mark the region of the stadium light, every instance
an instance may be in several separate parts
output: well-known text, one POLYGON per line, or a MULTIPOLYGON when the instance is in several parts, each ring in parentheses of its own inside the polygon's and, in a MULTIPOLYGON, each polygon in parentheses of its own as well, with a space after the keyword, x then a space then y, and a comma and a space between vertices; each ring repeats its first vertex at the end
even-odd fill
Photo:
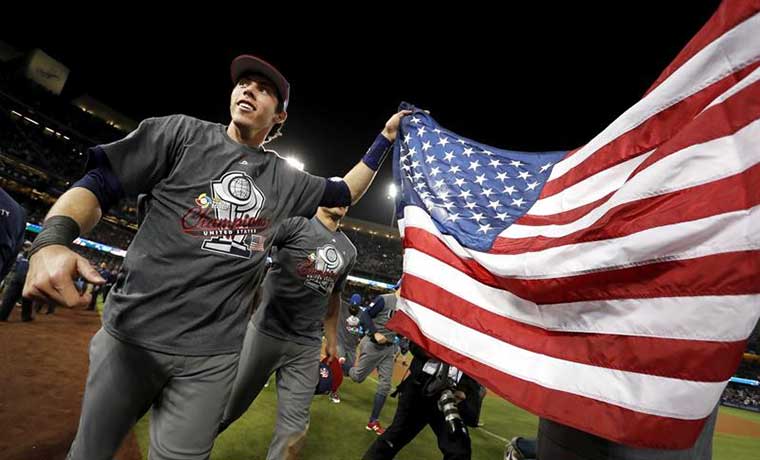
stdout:
POLYGON ((303 162, 302 162, 296 158, 291 156, 285 158, 286 161, 293 167, 299 170, 303 171, 305 166, 303 162))
POLYGON ((394 199, 395 199, 398 194, 398 190, 395 184, 391 183, 388 187, 387 198, 394 199))
POLYGON ((389 225, 393 228, 396 216, 396 203, 395 198, 398 196, 399 190, 395 183, 390 183, 388 186, 386 198, 392 200, 392 211, 390 223, 389 225))

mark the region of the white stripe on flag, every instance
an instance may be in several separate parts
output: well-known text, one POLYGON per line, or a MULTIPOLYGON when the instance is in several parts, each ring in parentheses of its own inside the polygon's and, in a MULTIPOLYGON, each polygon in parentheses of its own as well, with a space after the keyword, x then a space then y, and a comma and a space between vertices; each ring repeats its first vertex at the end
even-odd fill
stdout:
POLYGON ((492 313, 524 323, 552 331, 611 334, 691 340, 720 341, 732 342, 746 339, 753 330, 754 324, 750 317, 760 317, 760 295, 740 295, 677 297, 607 300, 541 305, 521 298, 505 290, 492 287, 482 283, 439 260, 415 249, 408 248, 404 258, 404 272, 429 282, 492 313))
POLYGON ((711 108, 716 105, 721 103, 728 99, 732 96, 759 80, 760 80, 760 66, 724 93, 714 100, 706 107, 701 111, 703 112, 711 108))
POLYGON ((465 249, 450 237, 441 238, 441 234, 424 211, 418 208, 415 212, 410 205, 405 210, 407 227, 414 226, 426 230, 446 243, 454 252, 465 251, 460 257, 471 257, 495 275, 525 279, 540 279, 573 276, 605 269, 623 268, 668 260, 682 260, 732 252, 760 249, 760 234, 748 230, 760 226, 760 206, 749 209, 712 216, 707 218, 658 227, 614 239, 573 244, 520 254, 491 254, 465 249), (621 258, 621 254, 626 254, 625 259, 621 258))
POLYGON ((426 336, 454 351, 499 371, 545 387, 605 402, 647 414, 691 420, 706 418, 711 413, 727 382, 697 382, 605 368, 567 361, 522 349, 460 324, 408 299, 400 299, 399 308, 412 318, 426 336))
POLYGON ((615 166, 604 170, 577 183, 565 189, 558 193, 543 199, 538 200, 529 210, 528 215, 546 216, 578 208, 598 200, 622 187, 637 167, 650 157, 654 149, 615 166))
MULTIPOLYGON (((730 136, 726 136, 707 142, 691 146, 667 156, 652 164, 632 178, 609 199, 576 221, 561 225, 530 226, 517 223, 504 230, 500 236, 507 238, 523 238, 539 236, 554 237, 561 237, 591 226, 610 209, 618 205, 665 194, 729 177, 746 170, 760 162, 760 120, 756 120, 730 136)), ((567 210, 561 201, 543 207, 544 212, 553 214, 567 210)), ((563 194, 565 203, 572 200, 563 194)))

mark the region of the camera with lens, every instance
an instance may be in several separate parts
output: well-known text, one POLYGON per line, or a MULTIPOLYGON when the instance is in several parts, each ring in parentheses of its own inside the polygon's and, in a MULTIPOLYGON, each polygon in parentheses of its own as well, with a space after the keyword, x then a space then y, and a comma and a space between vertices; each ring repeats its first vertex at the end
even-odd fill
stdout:
POLYGON ((448 429, 450 433, 467 435, 466 429, 458 410, 457 404, 458 402, 451 389, 445 389, 440 394, 437 404, 439 409, 442 413, 448 429))
POLYGON ((444 418, 448 430, 451 434, 455 434, 467 435, 467 430, 461 416, 457 405, 458 401, 454 394, 457 388, 457 380, 450 375, 450 365, 441 363, 425 387, 425 391, 426 395, 436 398, 438 408, 441 412, 444 418))

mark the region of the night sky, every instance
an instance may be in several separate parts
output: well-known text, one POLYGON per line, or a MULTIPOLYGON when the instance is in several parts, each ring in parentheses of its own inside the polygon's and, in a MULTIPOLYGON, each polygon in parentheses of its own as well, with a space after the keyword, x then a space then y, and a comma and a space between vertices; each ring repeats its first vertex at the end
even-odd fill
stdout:
MULTIPOLYGON (((283 137, 268 145, 284 156, 297 156, 311 173, 325 176, 342 175, 359 159, 402 99, 429 110, 442 125, 461 135, 496 147, 530 151, 571 149, 583 145, 639 99, 654 80, 716 10, 718 1, 650 2, 641 1, 580 6, 578 1, 559 9, 548 1, 518 10, 506 2, 497 9, 458 10, 431 5, 408 12, 397 3, 391 16, 382 17, 369 7, 341 13, 357 19, 338 19, 327 12, 301 22, 258 18, 254 7, 237 12, 232 6, 221 33, 210 33, 208 27, 185 24, 168 29, 149 24, 111 31, 100 39, 95 29, 71 28, 64 33, 15 33, 1 39, 21 49, 39 47, 72 70, 62 97, 73 98, 85 92, 137 121, 150 116, 182 113, 221 123, 229 123, 229 62, 240 53, 256 54, 277 66, 292 84, 291 103, 283 137), (277 28, 261 24, 281 23, 277 28)), ((387 224, 393 211, 385 196, 391 175, 387 161, 371 190, 348 215, 387 224)))

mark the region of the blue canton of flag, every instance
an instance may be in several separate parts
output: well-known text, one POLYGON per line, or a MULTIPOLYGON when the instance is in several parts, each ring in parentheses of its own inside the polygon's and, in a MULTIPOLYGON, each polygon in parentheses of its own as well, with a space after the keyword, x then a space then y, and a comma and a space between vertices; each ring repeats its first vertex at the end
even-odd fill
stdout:
POLYGON ((441 232, 452 236, 465 247, 481 251, 488 251, 498 235, 527 212, 537 200, 554 164, 566 155, 566 151, 548 152, 522 152, 499 149, 470 140, 443 128, 427 113, 402 102, 401 109, 415 110, 413 114, 403 118, 394 147, 394 179, 401 192, 397 210, 402 211, 406 205, 415 205, 427 211, 441 232))

